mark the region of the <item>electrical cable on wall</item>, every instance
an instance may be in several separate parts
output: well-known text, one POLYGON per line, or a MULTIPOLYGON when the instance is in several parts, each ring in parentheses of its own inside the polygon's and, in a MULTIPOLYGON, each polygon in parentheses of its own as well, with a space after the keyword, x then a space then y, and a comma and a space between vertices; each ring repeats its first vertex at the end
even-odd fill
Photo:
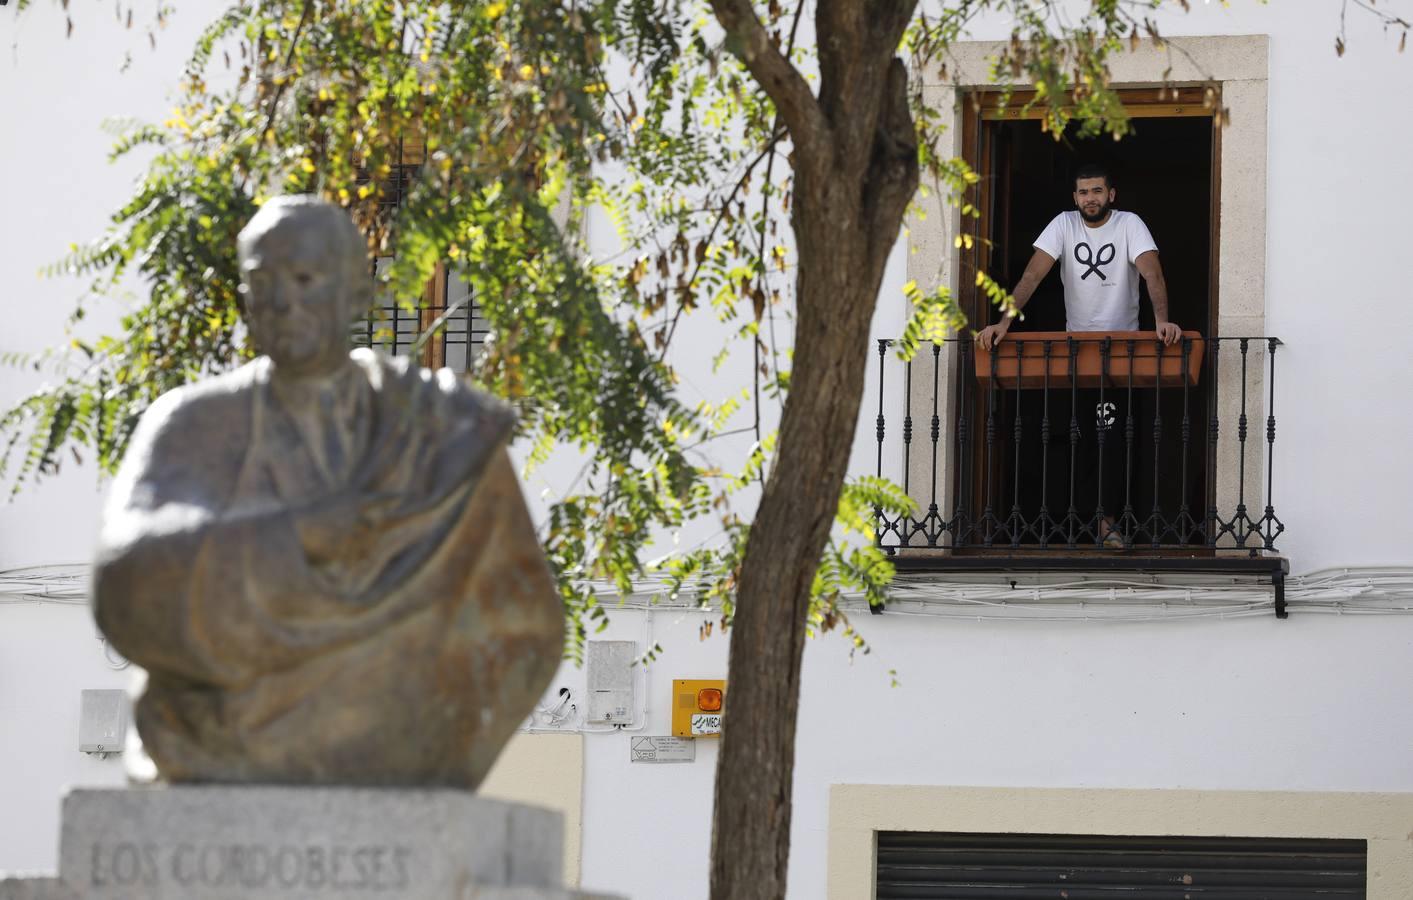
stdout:
MULTIPOLYGON (((1269 615, 1274 604, 1271 588, 1235 577, 1210 575, 1150 576, 1136 574, 1118 577, 983 575, 942 580, 926 575, 900 574, 889 587, 887 613, 957 619, 1031 621, 1178 621, 1269 615)), ((1285 578, 1286 603, 1292 614, 1303 612, 1346 615, 1401 615, 1413 612, 1413 567, 1407 566, 1331 567, 1285 578)), ((88 566, 79 564, 30 567, 0 571, 0 604, 39 603, 86 606, 88 566)), ((621 599, 615 585, 594 585, 595 593, 620 601, 620 608, 718 615, 720 609, 693 603, 689 593, 669 599, 666 579, 636 582, 630 595, 621 599)), ((842 607, 853 612, 868 606, 860 593, 843 597, 842 607)), ((652 647, 650 623, 645 646, 652 647)))
POLYGON ((130 661, 117 652, 106 637, 100 637, 103 648, 103 654, 110 669, 117 671, 121 671, 126 669, 131 665, 130 661))
POLYGON ((79 606, 87 606, 87 584, 90 568, 85 564, 55 564, 0 570, 0 604, 35 603, 65 604, 79 606))

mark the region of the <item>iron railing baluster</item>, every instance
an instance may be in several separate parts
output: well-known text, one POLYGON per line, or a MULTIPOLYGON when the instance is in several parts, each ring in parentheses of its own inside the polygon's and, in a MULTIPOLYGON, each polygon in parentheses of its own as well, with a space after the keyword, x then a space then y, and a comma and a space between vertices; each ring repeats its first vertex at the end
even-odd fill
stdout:
POLYGON ((982 531, 984 546, 991 547, 994 536, 992 526, 994 506, 993 501, 992 466, 996 429, 995 422, 999 357, 999 348, 994 347, 990 357, 990 383, 988 393, 988 405, 985 438, 985 501, 982 522, 982 531))
POLYGON ((1238 481, 1238 500, 1233 531, 1238 547, 1245 548, 1249 534, 1246 524, 1249 518, 1247 514, 1244 493, 1247 433, 1248 429, 1247 402, 1248 349, 1249 339, 1241 338, 1238 343, 1241 356, 1241 401, 1238 425, 1239 458, 1238 481))
POLYGON ((912 439, 913 422, 911 413, 912 393, 912 360, 910 359, 906 362, 904 374, 905 380, 905 404, 903 426, 903 486, 905 495, 910 492, 910 451, 912 439))
POLYGON ((1136 342, 1130 338, 1126 343, 1128 362, 1125 402, 1125 494, 1122 529, 1125 549, 1131 549, 1138 532, 1137 522, 1132 499, 1134 442, 1136 435, 1136 423, 1134 413, 1134 375, 1136 342))
MULTIPOLYGON (((878 339, 877 346, 879 362, 878 389, 878 408, 876 420, 876 437, 877 443, 876 476, 881 478, 883 474, 882 463, 885 433, 886 433, 884 404, 885 398, 886 354, 890 342, 886 339, 878 339)), ((883 546, 883 537, 886 532, 887 523, 881 508, 874 504, 873 510, 876 524, 876 540, 879 546, 883 546)))
POLYGON ((969 541, 971 528, 968 519, 968 499, 973 488, 974 456, 970 434, 971 383, 974 379, 971 362, 972 343, 963 339, 960 343, 960 351, 958 375, 960 383, 957 430, 957 440, 959 471, 952 521, 952 546, 963 546, 969 541))
POLYGON ((392 327, 392 352, 394 356, 399 355, 401 336, 401 303, 394 300, 392 307, 392 316, 393 320, 392 327))
POLYGON ((876 476, 882 477, 882 467, 883 447, 886 430, 885 417, 885 401, 886 353, 889 341, 885 339, 878 339, 879 370, 878 387, 878 410, 876 418, 876 433, 877 447, 876 476))
POLYGON ((1022 356, 1023 342, 1012 342, 1015 348, 1016 372, 1014 395, 1015 410, 1011 453, 1013 460, 1013 505, 1007 523, 1012 548, 1018 548, 1024 531, 1024 519, 1020 504, 1021 465, 1023 428, 1021 414, 1021 375, 1023 363, 1022 356))
POLYGON ((1100 416, 1105 416, 1107 424, 1108 409, 1105 404, 1106 396, 1105 392, 1110 373, 1111 338, 1105 337, 1100 345, 1101 367, 1098 398, 1093 425, 1097 444, 1095 485, 1096 495, 1096 504, 1094 516, 1094 528, 1096 545, 1102 546, 1106 536, 1105 532, 1103 495, 1105 478, 1104 451, 1107 434, 1107 425, 1101 425, 1100 416))
MULTIPOLYGON (((451 300, 450 290, 451 286, 449 266, 443 266, 442 271, 442 305, 435 318, 445 315, 450 306, 451 300)), ((440 357, 442 364, 446 364, 447 356, 449 329, 449 323, 444 323, 440 331, 439 336, 441 346, 440 357)))
MULTIPOLYGON (((1162 516, 1161 491, 1161 442, 1163 425, 1161 410, 1161 375, 1155 377, 1153 399, 1153 469, 1154 473, 1152 503, 1150 518, 1150 539, 1154 548, 1159 547, 1165 532, 1162 516)), ((1161 374, 1164 358, 1165 346, 1161 340, 1155 340, 1156 364, 1156 372, 1161 374)))
MULTIPOLYGON (((363 321, 366 329, 366 346, 370 348, 374 347, 375 322, 376 310, 369 309, 363 321)), ((377 287, 377 263, 375 259, 371 266, 371 270, 370 278, 373 282, 373 290, 376 291, 377 287)))
POLYGON ((1076 469, 1080 431, 1078 422, 1077 367, 1078 344, 1074 338, 1067 338, 1068 360, 1068 376, 1070 392, 1070 436, 1069 481, 1068 508, 1065 527, 1067 548, 1075 549, 1077 545, 1077 536, 1074 525, 1078 522, 1078 511, 1076 505, 1076 469))
POLYGON ((1178 535, 1179 543, 1185 544, 1189 543, 1191 532, 1186 524, 1190 518, 1190 509, 1188 499, 1188 459, 1190 446, 1191 430, 1189 407, 1189 383, 1188 378, 1191 347, 1190 339, 1183 336, 1181 348, 1181 371, 1183 403, 1183 411, 1180 430, 1181 440, 1181 490, 1178 523, 1178 535))
POLYGON ((937 547, 941 532, 938 528, 940 521, 937 492, 938 488, 937 473, 940 433, 939 399, 940 387, 940 360, 941 344, 933 342, 932 347, 933 371, 932 415, 930 433, 931 449, 930 503, 927 516, 928 527, 926 533, 928 547, 937 547))
POLYGON ((1283 530, 1283 526, 1275 516, 1273 502, 1273 471, 1276 425, 1274 413, 1276 348, 1281 343, 1278 339, 1268 338, 1269 372, 1268 376, 1269 386, 1267 429, 1267 470, 1266 501, 1264 519, 1266 534, 1264 545, 1267 551, 1273 550, 1275 537, 1283 530))
POLYGON ((1049 514, 1048 499, 1049 482, 1048 477, 1048 468, 1051 446, 1051 429, 1049 413, 1050 383, 1050 367, 1052 356, 1052 340, 1046 339, 1043 343, 1043 362, 1044 366, 1042 400, 1041 440, 1042 446, 1041 500, 1038 529, 1041 549, 1048 548, 1052 525, 1049 514))
POLYGON ((1211 374, 1209 379, 1208 402, 1209 406, 1208 445, 1205 480, 1205 485, 1208 496, 1208 522, 1207 547, 1215 549, 1220 536, 1221 526, 1217 501, 1217 458, 1220 428, 1219 385, 1219 367, 1222 342, 1220 338, 1209 341, 1211 374))

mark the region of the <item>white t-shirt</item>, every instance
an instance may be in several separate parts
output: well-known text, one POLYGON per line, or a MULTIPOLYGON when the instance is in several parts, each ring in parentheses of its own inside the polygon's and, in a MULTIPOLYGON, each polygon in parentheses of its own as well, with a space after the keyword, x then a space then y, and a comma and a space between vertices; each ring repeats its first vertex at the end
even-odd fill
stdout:
POLYGON ((1105 224, 1097 228, 1087 227, 1079 210, 1071 210, 1055 217, 1032 245, 1059 261, 1064 289, 1068 331, 1131 331, 1139 328, 1139 278, 1135 263, 1138 256, 1157 247, 1147 227, 1136 214, 1114 209, 1105 224))

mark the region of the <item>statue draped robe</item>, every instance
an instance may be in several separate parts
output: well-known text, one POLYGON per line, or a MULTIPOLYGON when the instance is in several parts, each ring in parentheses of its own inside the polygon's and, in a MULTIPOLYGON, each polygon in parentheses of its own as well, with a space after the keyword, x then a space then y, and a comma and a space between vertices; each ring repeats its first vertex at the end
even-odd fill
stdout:
POLYGON ((351 365, 314 418, 290 415, 271 382, 267 358, 165 395, 144 415, 113 485, 95 566, 94 599, 98 624, 117 649, 149 673, 136 709, 136 728, 159 773, 169 781, 476 786, 541 695, 559 662, 563 641, 563 612, 504 446, 514 419, 506 406, 460 383, 446 370, 434 373, 361 349, 350 354, 351 365), (349 499, 372 536, 322 558, 311 557, 295 525, 300 512, 329 499, 349 499))

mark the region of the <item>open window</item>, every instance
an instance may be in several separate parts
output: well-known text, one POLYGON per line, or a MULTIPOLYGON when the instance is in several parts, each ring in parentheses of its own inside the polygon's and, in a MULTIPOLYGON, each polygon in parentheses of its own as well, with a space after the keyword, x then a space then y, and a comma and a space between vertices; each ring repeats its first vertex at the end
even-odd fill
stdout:
MULTIPOLYGON (((1129 568, 1210 571, 1261 570, 1278 582, 1287 563, 1272 553, 1283 527, 1272 506, 1273 382, 1279 340, 1259 334, 1221 334, 1220 253, 1222 129, 1215 118, 1222 106, 1218 87, 1122 89, 1134 130, 1122 140, 1080 137, 1073 127, 1058 141, 1042 129, 1040 112, 1023 109, 1029 96, 982 90, 963 95, 958 150, 981 177, 965 198, 981 212, 965 229, 980 236, 953 259, 960 302, 974 329, 995 321, 1000 315, 974 277, 983 270, 1008 289, 1016 283, 1034 251, 1032 243, 1053 216, 1073 208, 1073 173, 1082 162, 1097 162, 1113 174, 1117 208, 1141 215, 1157 242, 1169 295, 1169 316, 1188 336, 1171 349, 1140 333, 1067 334, 1062 285, 1056 265, 1002 345, 1001 360, 1022 368, 1022 353, 1054 353, 1041 367, 1050 379, 998 378, 975 349, 969 332, 923 350, 907 364, 893 358, 887 338, 878 343, 878 474, 896 478, 920 508, 911 515, 877 514, 877 540, 906 568, 991 571, 999 567, 1129 568), (1097 412, 1123 398, 1110 430, 1096 427, 1097 412), (1153 357, 1154 377, 1126 377, 1144 356, 1153 357), (1098 449, 1079 454, 1074 434, 1087 428, 1098 449), (1078 373, 1086 348, 1095 364, 1084 381, 1078 373), (1100 391, 1097 403, 1078 394, 1085 387, 1100 391), (1040 341, 1036 332, 1059 333, 1040 341)), ((1152 306, 1143 285, 1139 328, 1154 328, 1152 306)), ((1226 261, 1242 272, 1243 259, 1226 261)))
MULTIPOLYGON (((1186 546, 1206 544, 1202 520, 1211 506, 1204 459, 1213 388, 1209 377, 1178 390, 1131 390, 1121 377, 1104 379, 1122 416, 1110 433, 1107 455, 1080 452, 1078 462, 1066 436, 1072 422, 1088 435, 1095 398, 1068 391, 1062 377, 1047 391, 973 391, 967 399, 971 421, 990 425, 973 429, 971 457, 978 461, 954 490, 970 493, 969 506, 980 526, 958 543, 980 547, 1003 544, 1102 543, 1105 521, 1114 521, 1124 544, 1186 546), (997 422, 1009 439, 997 440, 997 422), (1102 496, 1095 489, 1096 481, 1107 485, 1102 496)), ((968 162, 981 177, 977 193, 982 241, 974 246, 970 263, 1010 287, 1018 281, 1033 252, 1032 242, 1056 214, 1073 209, 1074 171, 1087 162, 1108 168, 1117 194, 1114 207, 1139 214, 1154 235, 1168 287, 1170 320, 1205 336, 1214 335, 1216 320, 1216 139, 1213 117, 1220 104, 1205 104, 1203 88, 1172 91, 1147 89, 1122 92, 1133 130, 1119 142, 1104 134, 1083 139, 1073 123, 1059 141, 1042 129, 1040 110, 1025 110, 1030 95, 1014 95, 1004 106, 998 92, 974 94, 963 147, 968 162)), ((1032 298, 1010 335, 1066 331, 1063 289, 1056 264, 1032 298)), ((997 321, 1001 312, 974 288, 964 298, 969 320, 979 327, 997 321)), ((1146 284, 1140 287, 1140 330, 1156 327, 1146 284)), ((1118 364, 1130 348, 1121 343, 1105 348, 1118 364)), ((1068 346, 1043 348, 1064 355, 1068 346)))
MULTIPOLYGON (((1015 285, 1030 258, 1033 240, 1056 214, 1073 209, 1073 171, 1084 162, 1100 163, 1112 173, 1117 191, 1116 208, 1138 213, 1148 225, 1158 245, 1170 294, 1170 318, 1182 326, 1207 333, 1215 329, 1217 308, 1217 196, 1220 129, 1213 128, 1214 107, 1203 106, 1203 88, 1177 89, 1178 100, 1152 89, 1121 91, 1133 128, 1120 142, 1106 135, 1080 139, 1073 124, 1059 141, 1042 130, 1039 111, 1022 110, 1030 96, 1018 93, 1003 107, 1000 93, 973 94, 973 115, 964 120, 963 155, 981 178, 975 193, 982 214, 978 229, 987 240, 973 247, 968 265, 984 269, 1007 286, 1015 285)), ((1063 331, 1065 323, 1062 289, 1056 267, 1037 292, 1016 329, 1063 331)), ((996 320, 998 312, 973 287, 963 295, 971 322, 986 324, 996 320)), ((1140 328, 1153 328, 1152 310, 1145 286, 1141 297, 1140 328)))

